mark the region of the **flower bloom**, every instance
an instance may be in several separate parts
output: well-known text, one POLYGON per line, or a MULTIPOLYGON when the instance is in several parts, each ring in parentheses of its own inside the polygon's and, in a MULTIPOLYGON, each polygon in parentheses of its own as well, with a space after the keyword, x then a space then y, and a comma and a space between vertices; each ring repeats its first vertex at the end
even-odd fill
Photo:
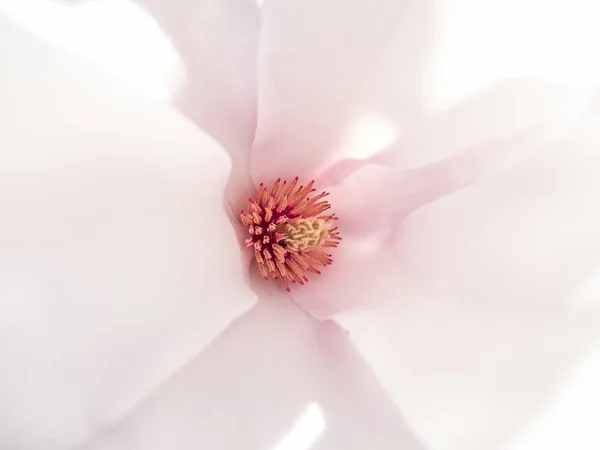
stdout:
MULTIPOLYGON (((0 447, 20 449, 285 449, 286 442, 304 442, 295 430, 309 429, 314 448, 398 449, 541 448, 582 435, 586 444, 595 440, 595 424, 580 420, 565 429, 551 425, 558 418, 597 417, 595 370, 598 301, 597 274, 600 217, 597 208, 600 129, 593 99, 599 75, 588 56, 598 54, 594 8, 555 10, 541 16, 534 4, 472 6, 468 18, 459 3, 339 1, 285 0, 172 2, 149 0, 140 4, 156 21, 144 29, 163 30, 181 58, 187 82, 183 86, 164 83, 179 111, 137 93, 129 86, 1 17, 0 190, 0 357, 3 363, 0 379, 0 447)), ((108 24, 120 16, 119 1, 60 8, 108 24)), ((150 49, 115 58, 114 73, 150 49)), ((66 45, 78 44, 89 28, 81 21, 66 45)), ((97 46, 74 49, 85 55, 97 46)))

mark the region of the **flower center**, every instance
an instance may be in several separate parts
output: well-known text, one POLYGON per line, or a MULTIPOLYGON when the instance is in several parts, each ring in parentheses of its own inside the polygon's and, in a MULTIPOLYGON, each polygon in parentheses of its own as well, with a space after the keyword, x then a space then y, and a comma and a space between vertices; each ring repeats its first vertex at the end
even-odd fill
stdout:
POLYGON ((299 250, 305 250, 309 248, 320 247, 323 242, 329 237, 329 233, 332 228, 332 220, 315 218, 300 218, 289 222, 285 228, 287 237, 282 241, 287 245, 296 247, 299 250))
POLYGON ((247 210, 241 212, 241 221, 248 229, 249 236, 245 241, 246 247, 253 247, 258 269, 266 281, 271 277, 279 281, 286 290, 290 291, 289 282, 303 284, 308 281, 307 272, 321 274, 317 267, 330 265, 333 261, 327 249, 337 247, 341 238, 334 224, 337 216, 324 214, 331 206, 328 201, 322 199, 330 194, 324 191, 314 196, 313 181, 306 186, 298 186, 298 176, 290 183, 277 179, 269 190, 263 183, 259 186, 255 199, 249 198, 247 210))

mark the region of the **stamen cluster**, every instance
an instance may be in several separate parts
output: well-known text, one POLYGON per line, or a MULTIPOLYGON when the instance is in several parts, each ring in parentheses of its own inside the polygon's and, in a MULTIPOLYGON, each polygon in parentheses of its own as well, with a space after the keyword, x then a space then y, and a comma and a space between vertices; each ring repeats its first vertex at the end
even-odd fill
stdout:
POLYGON ((277 179, 269 190, 263 183, 259 186, 255 199, 249 198, 247 210, 241 212, 241 221, 248 229, 249 236, 245 241, 246 247, 253 247, 256 261, 261 275, 267 280, 271 277, 277 280, 289 293, 290 289, 289 283, 298 283, 302 285, 309 280, 306 273, 322 274, 316 267, 330 265, 333 261, 327 249, 337 247, 341 238, 334 223, 336 216, 323 214, 332 207, 327 200, 322 200, 330 194, 324 191, 317 195, 313 194, 314 179, 308 185, 297 187, 298 176, 290 183, 277 179))

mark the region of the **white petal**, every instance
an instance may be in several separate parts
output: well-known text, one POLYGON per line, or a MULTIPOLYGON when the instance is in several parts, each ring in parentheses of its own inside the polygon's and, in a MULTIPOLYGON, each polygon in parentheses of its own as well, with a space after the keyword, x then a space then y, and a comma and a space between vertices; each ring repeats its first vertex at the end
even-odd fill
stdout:
POLYGON ((234 165, 238 163, 247 165, 249 150, 255 134, 256 114, 256 65, 258 38, 258 5, 252 0, 138 0, 154 17, 168 37, 172 40, 182 59, 187 73, 186 83, 175 99, 176 104, 192 119, 222 144, 234 160, 234 165))
POLYGON ((232 171, 225 195, 230 207, 228 211, 233 220, 238 220, 238 214, 253 189, 249 173, 250 152, 256 129, 257 95, 258 4, 253 0, 136 0, 139 4, 149 11, 177 49, 185 67, 187 78, 175 95, 174 102, 178 108, 222 145, 232 159, 232 171))
POLYGON ((534 450, 572 448, 577 448, 583 450, 595 450, 598 446, 597 418, 600 414, 600 346, 600 339, 596 339, 593 345, 588 346, 587 351, 566 373, 560 388, 556 390, 549 400, 543 412, 535 419, 531 425, 505 446, 502 450, 534 450))
MULTIPOLYGON (((581 121, 590 115, 581 113, 567 120, 550 122, 514 136, 495 140, 480 146, 468 149, 458 156, 411 170, 402 170, 396 166, 370 166, 358 171, 343 182, 330 188, 333 211, 340 217, 339 228, 344 239, 339 248, 332 251, 334 264, 323 271, 324 276, 312 278, 310 289, 295 289, 292 295, 304 309, 322 318, 350 309, 375 307, 414 283, 432 290, 431 276, 438 276, 444 280, 454 279, 456 271, 463 279, 471 272, 457 266, 456 258, 466 258, 466 250, 471 249, 480 223, 464 224, 472 213, 468 208, 492 208, 498 196, 493 194, 488 202, 486 186, 498 184, 497 190, 502 190, 503 182, 510 186, 509 195, 522 195, 521 189, 530 189, 534 177, 557 177, 572 193, 572 197, 590 204, 587 214, 593 215, 593 189, 589 192, 562 175, 563 159, 569 158, 574 152, 571 148, 556 156, 555 142, 570 134, 577 136, 582 131, 581 121), (502 178, 501 174, 511 173, 524 160, 534 167, 534 173, 523 169, 519 182, 502 178), (477 205, 468 202, 463 193, 444 198, 475 183, 482 187, 464 192, 476 192, 477 205), (548 158, 545 164, 548 175, 536 168, 536 162, 541 158, 548 158), (453 207, 424 207, 441 198, 435 205, 453 205, 453 207), (443 258, 443 247, 455 247, 443 258), (403 272, 410 274, 410 278, 394 276, 403 272), (581 198, 579 188, 588 196, 586 201, 581 198)), ((589 171, 596 163, 592 143, 586 143, 587 134, 578 153, 581 158, 573 164, 589 171)), ((559 227, 562 222, 560 209, 553 217, 548 210, 537 219, 538 226, 546 229, 554 223, 559 227)), ((593 221, 585 233, 577 236, 582 247, 595 242, 593 221)), ((432 132, 441 138, 452 135, 448 121, 439 120, 449 128, 434 128, 437 118, 432 118, 432 132)), ((522 259, 523 265, 511 269, 515 277, 532 272, 528 262, 522 259)), ((547 254, 545 239, 541 238, 532 254, 541 251, 547 254)), ((522 209, 529 212, 540 201, 533 197, 522 209)), ((469 263, 483 271, 480 252, 472 256, 478 262, 469 263)), ((498 230, 499 234, 520 229, 520 225, 509 229, 500 223, 498 230)), ((463 285, 457 283, 455 297, 463 296, 463 285)), ((510 263, 510 252, 503 242, 500 247, 510 263)), ((508 282, 506 289, 513 288, 523 296, 518 286, 508 282)), ((514 249, 521 252, 525 249, 519 240, 514 249)), ((545 195, 560 195, 558 187, 545 195)), ((587 178, 593 186, 595 179, 592 171, 587 178)), ((520 211, 514 214, 523 220, 526 216, 520 211)), ((577 141, 571 144, 578 149, 583 142, 577 141)), ((513 234, 507 234, 505 240, 515 239, 513 234)), ((509 214, 506 220, 513 223, 514 219, 509 214)), ((574 243, 565 241, 567 247, 574 243)))
POLYGON ((333 299, 343 296, 374 311, 349 312, 337 318, 349 329, 358 347, 406 414, 409 423, 436 450, 495 448, 516 438, 541 413, 560 384, 565 371, 575 364, 592 340, 599 339, 600 303, 582 305, 572 301, 590 277, 595 275, 600 257, 600 214, 596 206, 600 188, 597 172, 600 165, 600 120, 596 116, 584 122, 564 138, 502 176, 448 196, 423 208, 407 218, 401 225, 395 242, 389 241, 370 260, 355 260, 356 267, 363 267, 363 276, 357 269, 349 274, 345 291, 328 291, 333 299), (368 265, 373 259, 378 264, 374 269, 368 265))
MULTIPOLYGON (((350 336, 375 371, 380 381, 401 407, 409 425, 421 436, 428 447, 437 450, 509 449, 533 428, 562 387, 565 375, 577 366, 591 343, 599 338, 598 329, 600 316, 585 314, 570 315, 557 310, 547 311, 516 312, 501 308, 491 309, 486 307, 458 308, 454 305, 430 305, 424 297, 421 304, 404 307, 398 297, 399 307, 371 313, 351 313, 339 319, 350 331, 350 336)), ((581 424, 575 429, 590 436, 589 449, 600 446, 596 425, 586 419, 587 414, 597 418, 598 405, 586 410, 571 408, 571 421, 581 424)), ((552 432, 556 436, 568 431, 573 437, 574 428, 567 429, 568 423, 563 422, 552 432)), ((542 448, 559 449, 563 446, 542 448)), ((526 449, 537 447, 515 447, 526 449)))
POLYGON ((589 0, 558 0, 550 3, 542 0, 509 0, 498 2, 471 0, 436 0, 436 38, 427 70, 427 94, 429 106, 437 109, 499 80, 509 78, 529 77, 564 83, 597 83, 600 78, 600 65, 594 55, 599 53, 600 31, 596 24, 600 21, 600 4, 589 0))
POLYGON ((247 449, 293 450, 326 450, 375 448, 385 450, 419 450, 424 449, 407 428, 398 412, 350 344, 345 332, 332 322, 320 323, 310 319, 293 306, 276 295, 270 299, 265 298, 251 311, 235 323, 207 350, 161 387, 130 416, 77 450, 122 450, 135 449, 156 450, 168 448, 187 450, 202 448, 230 450, 247 449))
POLYGON ((176 93, 185 79, 185 74, 180 57, 172 44, 152 18, 140 7, 128 0, 2 0, 0 4, 0 11, 4 12, 17 23, 45 40, 103 68, 116 77, 128 82, 131 87, 153 98, 169 101, 176 93))
MULTIPOLYGON (((382 141, 378 136, 356 139, 356 131, 373 122, 384 125, 396 135, 415 132, 413 125, 430 125, 420 120, 423 112, 434 113, 455 105, 480 90, 497 84, 505 85, 488 102, 493 107, 484 110, 484 127, 477 121, 479 131, 468 135, 475 145, 507 132, 511 133, 551 116, 565 107, 561 100, 530 83, 515 83, 507 80, 542 80, 567 84, 597 84, 598 71, 592 55, 599 53, 594 18, 600 11, 593 3, 578 6, 572 14, 560 14, 560 8, 571 8, 567 1, 552 10, 551 18, 540 18, 538 0, 527 0, 525 13, 520 2, 506 2, 492 7, 493 14, 463 14, 482 5, 471 5, 471 0, 379 2, 376 8, 366 0, 336 1, 330 2, 281 0, 264 2, 259 53, 259 109, 257 134, 252 159, 253 178, 258 182, 278 176, 315 176, 340 158, 353 156, 364 159, 382 149, 382 141), (553 77, 561 67, 587 77, 553 77), (557 38, 552 23, 568 26, 568 32, 557 38), (498 26, 503 30, 520 30, 519 36, 498 32, 498 26), (491 38, 493 51, 485 47, 491 38), (528 32, 534 23, 536 32, 528 32), (543 30, 536 29, 543 22, 543 30)), ((451 144, 439 147, 436 135, 421 129, 417 134, 424 141, 404 148, 397 155, 405 167, 415 167, 461 151, 451 144)))
POLYGON ((400 224, 395 250, 403 262, 397 268, 405 283, 418 289, 421 295, 444 302, 500 304, 525 307, 569 304, 571 296, 594 272, 600 252, 600 214, 595 206, 600 190, 600 180, 596 174, 600 163, 600 154, 597 150, 600 145, 599 118, 596 116, 584 121, 567 136, 499 177, 455 193, 422 208, 400 224))
POLYGON ((587 108, 598 84, 591 87, 575 84, 566 84, 552 83, 536 79, 518 78, 501 80, 475 92, 458 102, 426 116, 403 134, 396 144, 392 144, 382 156, 381 161, 403 169, 410 169, 451 157, 471 147, 482 145, 494 139, 508 137, 528 130, 541 124, 571 120, 585 108, 587 108))
POLYGON ((146 393, 192 357, 255 301, 243 278, 239 244, 223 210, 223 189, 229 170, 228 158, 220 147, 177 114, 141 96, 132 95, 126 87, 2 20, 0 24, 0 56, 4 64, 0 77, 0 214, 0 317, 2 370, 0 374, 0 448, 63 449, 129 410, 146 393))
POLYGON ((337 214, 344 219, 345 232, 373 233, 391 229, 406 216, 424 205, 464 187, 497 176, 533 154, 550 149, 548 144, 560 139, 594 109, 593 90, 552 86, 544 83, 521 80, 508 83, 500 83, 471 97, 468 101, 423 120, 421 124, 405 134, 387 152, 365 161, 345 160, 329 169, 322 178, 326 187, 330 185, 337 214))
POLYGON ((256 76, 257 22, 258 8, 253 0, 113 0, 64 2, 52 0, 5 0, 0 7, 19 23, 50 42, 101 66, 148 95, 167 101, 173 101, 209 134, 219 140, 228 151, 246 159, 255 132, 256 98, 256 76))
MULTIPOLYGON (((319 169, 346 150, 347 134, 352 134, 352 127, 366 116, 371 120, 381 116, 398 126, 406 123, 420 109, 422 72, 432 31, 431 3, 417 0, 403 1, 387 0, 378 2, 377 7, 367 0, 336 0, 325 2, 317 0, 264 1, 262 8, 259 53, 259 104, 257 136, 252 154, 252 173, 255 183, 276 177, 314 176, 319 169)), ((367 146, 360 153, 369 153, 379 149, 367 146)))

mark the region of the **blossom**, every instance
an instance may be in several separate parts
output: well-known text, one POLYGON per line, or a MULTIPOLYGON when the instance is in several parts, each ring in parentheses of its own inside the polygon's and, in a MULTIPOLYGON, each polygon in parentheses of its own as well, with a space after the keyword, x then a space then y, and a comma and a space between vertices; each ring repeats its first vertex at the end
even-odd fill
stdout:
MULTIPOLYGON (((453 34, 443 35, 465 8, 421 2, 331 2, 266 0, 261 6, 239 0, 170 3, 157 0, 143 4, 169 36, 184 61, 188 82, 173 102, 189 119, 72 56, 2 19, 2 124, 0 163, 2 341, 1 411, 0 444, 9 448, 276 448, 303 411, 322 413, 321 435, 314 448, 451 449, 516 447, 535 438, 535 430, 520 441, 519 433, 531 418, 546 415, 545 402, 561 402, 558 385, 597 337, 597 290, 590 286, 600 248, 598 197, 598 124, 593 104, 595 83, 574 86, 524 78, 532 73, 496 73, 470 94, 433 95, 452 68, 447 55, 453 34), (344 240, 323 273, 289 293, 276 283, 265 283, 244 245, 248 232, 239 215, 260 184, 298 176, 328 190, 344 240)), ((523 39, 498 45, 481 66, 509 67, 505 50, 527 49, 517 61, 543 56, 546 46, 523 39)), ((555 73, 561 64, 581 69, 568 55, 594 50, 593 41, 585 35, 564 51, 556 46, 541 74, 555 73)), ((480 65, 458 65, 461 77, 471 78, 480 65)), ((501 30, 519 27, 507 14, 501 30)), ((535 14, 539 30, 549 23, 535 14)), ((544 428, 541 436, 563 437, 544 428)))

